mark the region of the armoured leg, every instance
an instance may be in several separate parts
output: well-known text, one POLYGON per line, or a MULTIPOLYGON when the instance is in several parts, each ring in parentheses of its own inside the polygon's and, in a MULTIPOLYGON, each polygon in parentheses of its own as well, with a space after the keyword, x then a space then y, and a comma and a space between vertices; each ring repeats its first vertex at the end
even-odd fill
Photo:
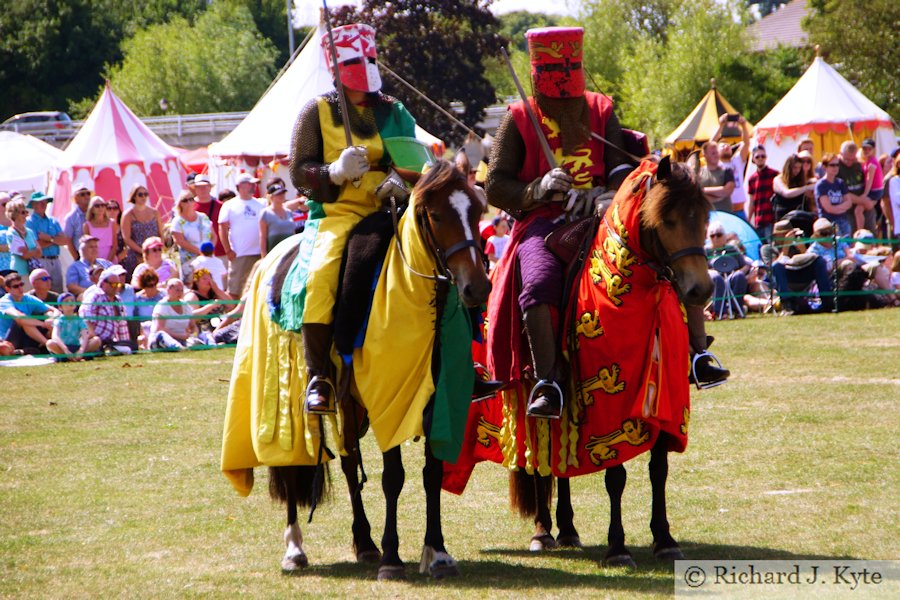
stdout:
POLYGON ((538 381, 533 390, 527 409, 528 415, 540 418, 559 418, 562 407, 562 394, 557 382, 559 376, 557 362, 556 337, 553 326, 549 304, 539 304, 528 309, 524 315, 525 327, 531 351, 533 368, 538 381))
POLYGON ((335 390, 331 373, 330 354, 333 337, 333 330, 331 325, 319 324, 304 324, 301 329, 304 349, 304 356, 306 363, 309 382, 306 390, 305 407, 307 412, 317 414, 330 414, 335 412, 335 390))

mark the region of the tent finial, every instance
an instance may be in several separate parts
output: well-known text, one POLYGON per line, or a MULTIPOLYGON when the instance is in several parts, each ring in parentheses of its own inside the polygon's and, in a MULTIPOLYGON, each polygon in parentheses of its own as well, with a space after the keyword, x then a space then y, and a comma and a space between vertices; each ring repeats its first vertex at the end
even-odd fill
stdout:
POLYGON ((817 58, 820 58, 821 56, 821 46, 817 44, 814 49, 815 49, 815 54, 817 58))
POLYGON ((711 78, 710 81, 710 88, 712 89, 716 89, 716 80, 715 78, 711 78))

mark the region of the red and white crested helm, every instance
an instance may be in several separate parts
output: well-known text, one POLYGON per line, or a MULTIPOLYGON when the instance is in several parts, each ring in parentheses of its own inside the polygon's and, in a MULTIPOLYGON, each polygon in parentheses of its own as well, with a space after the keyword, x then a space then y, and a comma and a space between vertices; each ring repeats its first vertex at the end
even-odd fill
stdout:
POLYGON ((583 29, 579 27, 547 27, 528 30, 525 35, 528 42, 534 88, 536 92, 548 97, 557 98, 579 97, 584 95, 584 74, 582 66, 583 50, 583 29))
MULTIPOLYGON (((375 29, 365 24, 352 24, 338 27, 332 30, 339 68, 341 82, 347 88, 358 91, 369 92, 375 92, 381 89, 382 83, 376 62, 375 29)), ((331 49, 328 33, 322 36, 321 42, 330 71, 334 77, 331 49)))

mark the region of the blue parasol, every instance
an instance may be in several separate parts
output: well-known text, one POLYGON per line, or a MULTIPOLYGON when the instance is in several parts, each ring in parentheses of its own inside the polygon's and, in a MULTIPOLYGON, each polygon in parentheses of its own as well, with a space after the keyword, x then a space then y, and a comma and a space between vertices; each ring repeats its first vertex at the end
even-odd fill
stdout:
POLYGON ((717 221, 721 222, 724 227, 726 234, 733 233, 737 235, 744 247, 746 256, 752 260, 760 260, 760 255, 759 250, 762 242, 752 226, 745 220, 733 214, 716 210, 710 212, 710 222, 717 221))

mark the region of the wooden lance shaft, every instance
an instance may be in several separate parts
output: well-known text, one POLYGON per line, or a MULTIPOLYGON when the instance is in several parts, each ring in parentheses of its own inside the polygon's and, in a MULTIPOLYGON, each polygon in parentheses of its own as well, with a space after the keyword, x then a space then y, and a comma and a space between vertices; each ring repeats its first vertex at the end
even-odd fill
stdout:
POLYGON ((522 100, 524 105, 525 110, 534 128, 546 159, 551 169, 557 168, 558 164, 540 125, 517 75, 512 65, 508 54, 505 48, 501 48, 501 52, 522 100))

